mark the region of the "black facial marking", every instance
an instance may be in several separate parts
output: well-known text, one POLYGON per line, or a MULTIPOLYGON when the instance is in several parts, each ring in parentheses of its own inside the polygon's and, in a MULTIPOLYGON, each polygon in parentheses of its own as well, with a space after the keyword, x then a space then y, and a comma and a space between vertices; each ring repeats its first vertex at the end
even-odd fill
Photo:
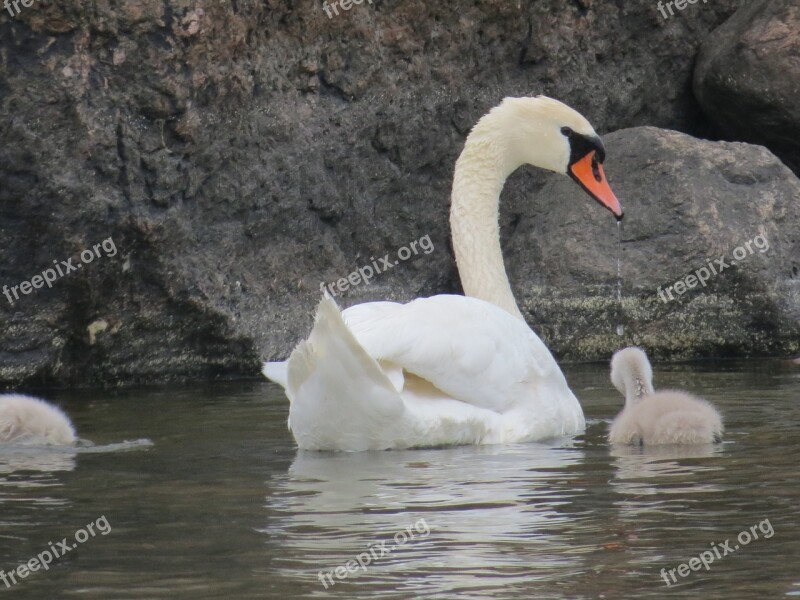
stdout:
MULTIPOLYGON (((593 136, 592 137, 577 133, 568 127, 564 127, 560 130, 569 140, 571 152, 570 156, 569 167, 582 159, 592 151, 596 152, 596 158, 599 163, 603 163, 605 159, 605 150, 602 142, 599 137, 593 136)), ((595 164, 593 167, 596 179, 600 176, 595 164)))

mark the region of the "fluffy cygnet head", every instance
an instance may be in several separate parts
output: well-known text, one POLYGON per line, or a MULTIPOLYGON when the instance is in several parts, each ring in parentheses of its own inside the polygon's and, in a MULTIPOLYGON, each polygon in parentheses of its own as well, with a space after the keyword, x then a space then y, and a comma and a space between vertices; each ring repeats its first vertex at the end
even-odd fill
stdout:
POLYGON ((640 347, 628 347, 615 353, 611 362, 611 380, 614 385, 626 399, 626 406, 631 406, 640 400, 646 395, 652 394, 654 390, 652 383, 652 368, 646 354, 640 347))

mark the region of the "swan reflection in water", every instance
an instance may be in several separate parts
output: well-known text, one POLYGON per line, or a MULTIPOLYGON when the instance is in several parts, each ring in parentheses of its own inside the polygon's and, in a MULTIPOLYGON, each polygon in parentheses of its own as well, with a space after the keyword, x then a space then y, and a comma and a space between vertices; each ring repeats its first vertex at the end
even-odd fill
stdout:
MULTIPOLYGON (((0 488, 9 492, 9 488, 24 489, 58 485, 62 483, 57 474, 72 471, 76 468, 78 454, 87 454, 137 450, 153 446, 150 440, 145 439, 100 445, 95 445, 87 440, 79 439, 72 445, 63 446, 43 444, 6 442, 0 444, 0 488)), ((0 492, 0 505, 7 495, 0 492)))
POLYGON ((62 446, 0 443, 0 505, 13 502, 18 509, 23 505, 28 505, 32 508, 40 508, 66 504, 66 500, 52 492, 63 484, 60 473, 73 471, 76 467, 77 448, 70 446, 62 446))
POLYGON ((148 439, 142 439, 99 445, 95 445, 88 440, 78 439, 74 445, 62 446, 43 444, 19 443, 0 443, 0 475, 6 475, 24 471, 37 472, 48 472, 71 471, 75 468, 77 455, 139 450, 151 447, 154 443, 148 439))
POLYGON ((612 445, 610 452, 615 470, 611 485, 615 492, 630 497, 619 505, 622 517, 639 516, 643 513, 663 510, 664 495, 684 498, 688 495, 722 492, 723 488, 719 485, 704 480, 704 474, 723 469, 722 465, 716 466, 705 461, 701 464, 693 459, 706 459, 723 455, 725 444, 713 444, 689 445, 691 446, 671 445, 642 447, 636 446, 612 445))
POLYGON ((17 444, 0 444, 0 476, 23 472, 31 472, 44 473, 49 472, 72 471, 76 465, 77 448, 69 446, 37 446, 17 444))
POLYGON ((317 583, 319 570, 327 571, 348 562, 373 544, 388 540, 424 518, 431 534, 411 539, 393 553, 349 578, 365 585, 392 582, 400 592, 405 585, 435 586, 437 591, 496 587, 527 583, 537 577, 557 577, 578 568, 583 559, 571 551, 570 527, 575 516, 570 513, 573 497, 582 488, 573 481, 581 470, 571 468, 583 462, 583 452, 575 448, 530 444, 381 452, 325 453, 299 451, 287 474, 272 479, 268 499, 270 520, 264 531, 281 549, 281 559, 272 568, 291 579, 317 583), (414 572, 413 581, 403 575, 414 572))

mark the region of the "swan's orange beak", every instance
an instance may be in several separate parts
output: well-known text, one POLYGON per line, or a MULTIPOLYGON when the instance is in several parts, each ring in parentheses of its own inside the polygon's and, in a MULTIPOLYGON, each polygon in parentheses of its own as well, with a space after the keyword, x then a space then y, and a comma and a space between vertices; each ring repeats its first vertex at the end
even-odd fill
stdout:
POLYGON ((619 201, 612 190, 605 176, 601 163, 597 159, 595 150, 569 166, 569 174, 589 195, 613 213, 618 221, 623 219, 624 213, 619 201))

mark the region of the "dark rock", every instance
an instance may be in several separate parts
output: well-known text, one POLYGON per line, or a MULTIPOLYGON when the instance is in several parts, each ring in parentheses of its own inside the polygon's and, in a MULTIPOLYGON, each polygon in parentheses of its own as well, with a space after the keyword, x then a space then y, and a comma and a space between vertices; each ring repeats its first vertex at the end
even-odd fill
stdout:
POLYGON ((706 113, 729 139, 737 139, 767 146, 800 174, 800 29, 800 4, 795 0, 756 0, 746 4, 708 37, 701 47, 694 76, 694 89, 698 100, 706 113))
MULTIPOLYGON (((691 130, 699 125, 689 85, 693 56, 702 38, 735 10, 736 0, 720 0, 664 21, 651 0, 620 3, 495 0, 473 4, 408 1, 363 3, 329 20, 318 3, 289 1, 144 0, 120 3, 61 1, 35 4, 14 17, 0 15, 0 285, 15 285, 103 240, 112 237, 120 253, 100 259, 11 305, 0 295, 0 382, 54 384, 130 383, 257 374, 259 359, 284 357, 309 328, 321 281, 331 281, 428 234, 436 251, 404 263, 347 293, 342 304, 381 298, 404 299, 459 289, 448 245, 447 212, 452 166, 472 123, 505 95, 545 93, 567 100, 603 130, 648 123, 691 130)), ((547 215, 547 207, 538 203, 529 212, 504 216, 507 233, 530 215, 547 215)), ((578 347, 570 356, 596 356, 578 347)))
POLYGON ((605 170, 627 213, 620 246, 613 218, 564 178, 552 177, 534 199, 518 182, 513 182, 509 210, 521 215, 505 253, 509 274, 524 315, 555 353, 572 360, 605 359, 623 345, 639 344, 657 359, 792 354, 800 350, 800 181, 766 148, 746 144, 704 141, 676 132, 646 127, 618 131, 605 137, 608 156, 605 170), (711 263, 717 269, 716 258, 730 264, 734 251, 743 258, 715 275, 710 272, 704 287, 697 280, 681 294, 667 288, 711 263), (622 276, 622 302, 616 299, 618 257, 622 276), (616 335, 616 325, 623 325, 624 336, 616 335))

